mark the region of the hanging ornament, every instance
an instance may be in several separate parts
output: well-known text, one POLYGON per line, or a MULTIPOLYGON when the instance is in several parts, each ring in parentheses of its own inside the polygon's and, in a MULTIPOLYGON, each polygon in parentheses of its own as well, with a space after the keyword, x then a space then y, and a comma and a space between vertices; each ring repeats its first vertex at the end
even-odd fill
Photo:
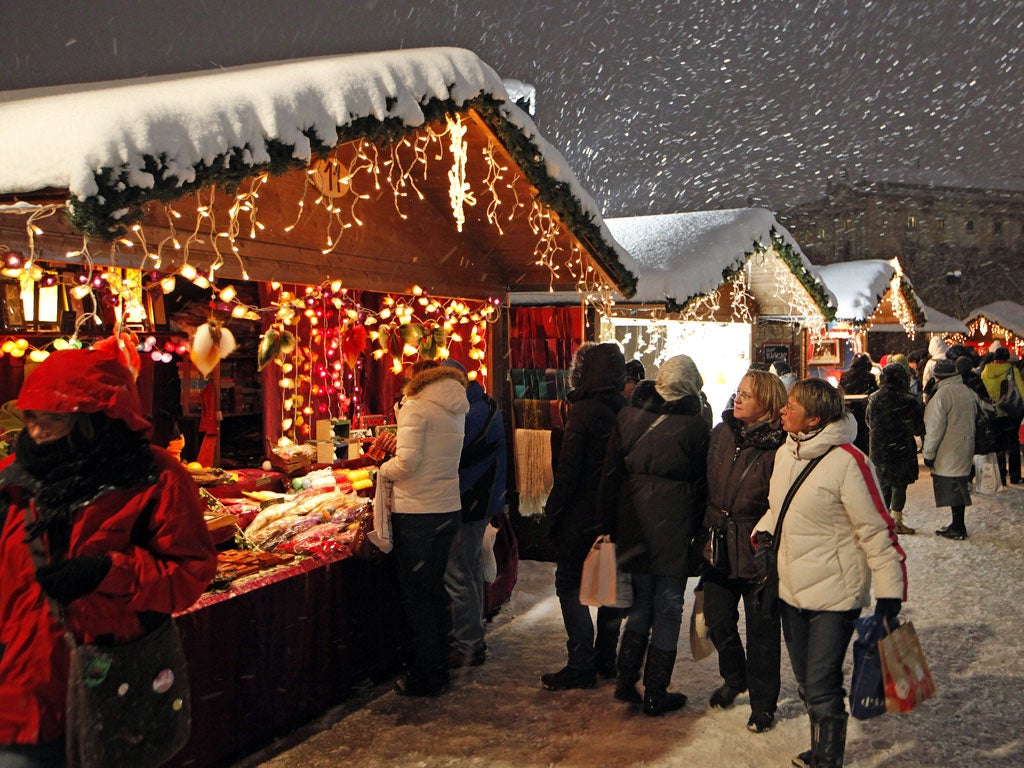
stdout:
POLYGON ((199 326, 192 341, 190 356, 193 363, 203 376, 207 377, 219 363, 221 359, 229 355, 237 347, 232 332, 220 322, 211 318, 208 322, 199 326))
POLYGON ((258 370, 262 371, 271 361, 280 356, 291 353, 296 347, 296 338, 291 332, 278 330, 272 327, 267 329, 260 341, 257 352, 257 360, 258 370))

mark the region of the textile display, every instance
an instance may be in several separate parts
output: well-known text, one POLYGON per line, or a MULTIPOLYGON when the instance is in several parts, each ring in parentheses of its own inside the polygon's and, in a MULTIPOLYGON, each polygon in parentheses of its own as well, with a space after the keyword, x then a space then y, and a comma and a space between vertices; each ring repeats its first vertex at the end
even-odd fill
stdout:
MULTIPOLYGON (((887 713, 881 658, 877 642, 891 630, 884 617, 877 614, 873 614, 859 618, 855 622, 857 636, 853 644, 853 671, 849 695, 851 714, 854 718, 865 720, 887 713)), ((897 622, 893 619, 892 626, 896 626, 897 622)))
POLYGON ((715 653, 715 647, 708 635, 708 630, 705 620, 703 604, 704 604, 704 596, 703 589, 699 589, 694 592, 694 604, 690 622, 690 642, 691 654, 694 661, 699 661, 715 653))
POLYGON ((887 711, 903 713, 912 711, 919 704, 935 694, 935 684, 913 623, 909 621, 892 631, 878 642, 883 674, 887 711))
POLYGON ((519 495, 519 513, 524 516, 540 515, 543 511, 544 505, 553 483, 551 447, 551 432, 547 430, 515 429, 513 438, 513 442, 516 477, 516 489, 519 495))
POLYGON ((628 608, 632 603, 632 593, 631 578, 629 574, 618 570, 616 558, 615 545, 608 535, 596 539, 584 562, 580 588, 580 603, 584 605, 628 608))
POLYGON ((1002 488, 1002 482, 999 470, 998 458, 996 453, 990 453, 983 455, 974 455, 974 462, 975 475, 972 482, 974 491, 981 494, 993 494, 999 492, 1002 488))
POLYGON ((185 659, 177 626, 169 617, 161 626, 139 640, 120 645, 73 644, 71 652, 67 704, 67 744, 68 764, 74 768, 108 768, 112 766, 131 766, 135 768, 154 768, 164 763, 184 746, 189 737, 191 722, 190 692, 185 659))

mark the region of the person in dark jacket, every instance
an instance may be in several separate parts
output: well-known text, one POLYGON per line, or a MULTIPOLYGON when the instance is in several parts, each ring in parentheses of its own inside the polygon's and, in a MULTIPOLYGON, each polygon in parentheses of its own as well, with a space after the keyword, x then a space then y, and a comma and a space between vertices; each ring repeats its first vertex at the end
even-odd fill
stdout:
POLYGON ((869 456, 875 467, 884 501, 895 523, 895 532, 900 535, 912 535, 917 531, 904 523, 904 511, 907 487, 918 479, 918 466, 916 436, 924 436, 923 404, 910 392, 910 378, 904 366, 893 363, 884 368, 880 377, 881 388, 868 399, 866 415, 870 435, 869 456))
MULTIPOLYGON (((461 520, 450 550, 444 584, 452 601, 452 638, 448 662, 450 668, 481 665, 486 660, 486 645, 484 641, 484 580, 481 561, 484 533, 492 518, 504 509, 506 470, 506 439, 502 416, 496 402, 488 396, 479 382, 472 379, 466 389, 469 406, 465 422, 465 433, 459 467, 459 479, 461 499, 461 520)), ((442 364, 465 372, 464 367, 450 358, 442 364)))
MULTIPOLYGON (((872 370, 873 364, 872 358, 866 353, 857 353, 853 358, 850 368, 841 375, 839 385, 845 395, 870 395, 878 389, 878 383, 872 370)), ((869 432, 866 417, 866 398, 857 398, 847 401, 847 407, 856 419, 858 431, 854 444, 866 454, 869 449, 869 432)))
POLYGON ((541 675, 542 684, 548 691, 595 687, 597 673, 605 677, 614 677, 621 609, 606 607, 598 608, 596 634, 589 607, 580 603, 579 592, 584 560, 604 526, 597 509, 598 487, 608 439, 625 401, 621 393, 625 385, 625 359, 619 347, 611 342, 589 347, 581 367, 578 386, 568 394, 571 402, 552 488, 545 506, 545 513, 550 521, 550 535, 556 551, 555 585, 567 634, 568 663, 560 671, 541 675))
POLYGON ((703 524, 727 529, 725 561, 703 578, 704 614, 709 636, 718 651, 719 671, 724 683, 711 695, 709 703, 712 708, 729 708, 740 693, 750 689, 751 714, 746 727, 757 734, 772 728, 780 689, 781 638, 779 616, 766 617, 753 606, 753 594, 758 574, 749 535, 768 507, 767 496, 776 450, 785 442, 786 434, 780 423, 780 410, 786 403, 787 389, 776 374, 752 370, 743 377, 734 396, 734 407, 723 412, 723 421, 712 431, 707 473, 708 499, 703 524), (746 654, 738 629, 740 599, 744 603, 747 643, 746 654))
POLYGON ((653 717, 683 707, 687 696, 668 692, 676 654, 688 567, 688 546, 703 509, 709 428, 702 414, 699 375, 691 358, 681 354, 661 364, 655 381, 638 383, 631 404, 620 413, 608 446, 599 496, 606 524, 615 541, 619 568, 632 575, 633 596, 618 658, 618 679, 615 696, 620 701, 643 704, 644 713, 653 717), (644 696, 635 688, 644 665, 644 696))

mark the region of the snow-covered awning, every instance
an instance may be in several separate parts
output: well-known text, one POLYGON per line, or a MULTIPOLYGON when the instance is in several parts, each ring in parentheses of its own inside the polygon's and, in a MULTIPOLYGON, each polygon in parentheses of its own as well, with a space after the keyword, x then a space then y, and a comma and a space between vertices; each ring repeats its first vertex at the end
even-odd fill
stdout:
MULTIPOLYGON (((605 226, 596 203, 580 184, 560 153, 541 136, 530 117, 510 100, 499 76, 472 52, 455 48, 432 48, 324 57, 157 77, 0 93, 0 203, 67 200, 70 221, 79 232, 110 239, 121 236, 132 224, 146 219, 148 203, 165 203, 212 184, 229 189, 248 179, 302 169, 342 144, 365 138, 374 147, 408 139, 417 129, 471 111, 481 123, 470 130, 470 151, 467 165, 480 164, 491 140, 499 144, 515 164, 514 171, 534 188, 524 201, 515 189, 515 200, 528 204, 533 196, 555 213, 555 224, 571 234, 616 287, 630 296, 636 280, 623 264, 628 258, 605 226)), ((441 213, 449 206, 450 187, 425 184, 418 190, 395 190, 409 197, 422 192, 441 213)), ((518 277, 514 257, 494 267, 506 269, 509 284, 518 277)), ((518 266, 533 267, 532 252, 518 255, 518 266)), ((473 248, 485 252, 500 251, 477 241, 473 248)), ((482 200, 474 213, 481 219, 488 200, 482 200)), ((473 190, 479 198, 488 190, 485 182, 473 190)))
MULTIPOLYGON (((968 334, 968 328, 964 322, 956 318, 941 312, 923 303, 915 292, 914 296, 917 301, 925 318, 925 322, 917 327, 917 332, 944 334, 950 334, 955 333, 968 334)), ((904 332, 904 328, 897 323, 880 323, 871 325, 871 331, 892 332, 904 332)))
MULTIPOLYGON (((969 327, 982 318, 990 323, 995 323, 1018 337, 1024 338, 1024 306, 1010 301, 998 301, 973 309, 963 321, 969 327)), ((983 336, 986 331, 982 331, 983 336)))
POLYGON ((921 306, 897 260, 868 259, 838 263, 814 267, 818 275, 826 283, 839 303, 835 321, 860 326, 870 324, 872 330, 883 330, 882 325, 892 325, 902 332, 920 325, 926 320, 921 306))
MULTIPOLYGON (((714 292, 746 268, 755 273, 766 269, 764 254, 772 253, 815 312, 830 319, 835 311, 835 300, 787 230, 766 209, 746 208, 723 210, 607 219, 606 224, 616 239, 632 256, 639 276, 636 293, 631 302, 685 307, 696 299, 714 292)), ((779 285, 775 278, 762 274, 752 274, 748 289, 769 314, 794 314, 789 308, 771 307, 778 298, 771 295, 779 285)), ((551 294, 513 294, 513 300, 519 304, 559 303, 551 294)))

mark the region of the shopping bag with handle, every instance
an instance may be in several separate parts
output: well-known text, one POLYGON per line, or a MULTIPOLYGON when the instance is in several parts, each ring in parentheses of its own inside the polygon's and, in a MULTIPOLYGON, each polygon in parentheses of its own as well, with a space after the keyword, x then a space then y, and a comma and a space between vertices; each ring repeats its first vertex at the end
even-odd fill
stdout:
POLYGON ((608 535, 597 537, 584 562, 580 588, 580 602, 585 605, 625 608, 632 604, 632 594, 631 579, 628 573, 620 573, 617 568, 615 546, 608 535))
POLYGON ((855 626, 858 635, 853 644, 853 670, 849 695, 851 714, 854 718, 863 720, 885 714, 887 710, 884 681, 878 641, 899 624, 896 620, 888 621, 878 613, 856 619, 855 626))
POLYGON ((907 622, 892 631, 878 642, 885 687, 886 706, 888 711, 901 713, 910 712, 919 704, 935 695, 935 684, 912 622, 907 622))

